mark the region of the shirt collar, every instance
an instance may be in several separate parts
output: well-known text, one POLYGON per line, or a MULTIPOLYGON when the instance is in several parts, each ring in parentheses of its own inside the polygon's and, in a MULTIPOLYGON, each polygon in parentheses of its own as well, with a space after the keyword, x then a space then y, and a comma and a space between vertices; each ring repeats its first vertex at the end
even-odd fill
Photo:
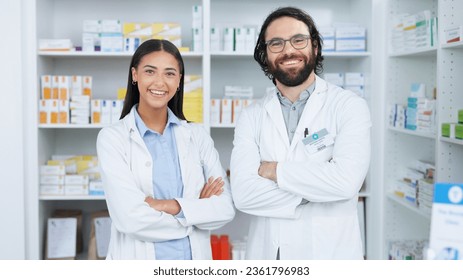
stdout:
MULTIPOLYGON (((138 131, 139 129, 140 134, 142 137, 149 131, 153 133, 157 133, 146 126, 144 122, 138 112, 138 104, 135 111, 135 121, 138 131)), ((180 121, 176 115, 172 112, 170 108, 166 108, 168 109, 168 117, 166 127, 168 127, 171 125, 179 125, 180 121)))
MULTIPOLYGON (((308 88, 301 92, 301 93, 298 100, 295 103, 306 101, 308 100, 308 99, 315 89, 316 81, 314 81, 308 88)), ((288 105, 294 104, 290 102, 291 101, 281 94, 281 93, 277 88, 277 95, 281 104, 288 105)))

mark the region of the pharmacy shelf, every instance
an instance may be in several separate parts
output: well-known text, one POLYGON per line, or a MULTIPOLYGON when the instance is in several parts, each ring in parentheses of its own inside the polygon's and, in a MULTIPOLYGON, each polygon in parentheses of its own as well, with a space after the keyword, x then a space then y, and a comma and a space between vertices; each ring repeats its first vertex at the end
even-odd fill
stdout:
POLYGON ((452 48, 459 49, 463 49, 463 41, 458 41, 460 42, 448 43, 442 44, 441 47, 443 48, 454 49, 452 48))
MULTIPOLYGON (((323 52, 323 56, 326 57, 336 57, 347 58, 364 57, 368 57, 372 54, 369 52, 323 52)), ((238 57, 243 56, 247 57, 249 56, 253 56, 253 53, 243 52, 214 52, 210 54, 213 57, 238 57)))
MULTIPOLYGON (((124 52, 93 52, 73 51, 38 51, 38 56, 59 57, 108 57, 112 58, 121 57, 131 58, 134 53, 124 52)), ((199 58, 203 56, 203 54, 198 52, 181 52, 183 57, 197 57, 199 58)))
POLYGON ((62 129, 71 129, 82 128, 95 129, 99 129, 104 127, 108 125, 98 124, 41 124, 37 127, 47 129, 57 129, 55 128, 62 129))
POLYGON ((324 52, 321 54, 325 57, 336 57, 347 58, 364 57, 368 57, 372 54, 369 52, 324 52))
POLYGON ((428 220, 432 219, 431 218, 431 215, 422 211, 418 207, 411 204, 405 201, 404 199, 397 196, 393 194, 387 194, 387 198, 392 201, 404 207, 412 212, 417 214, 422 217, 428 220))
MULTIPOLYGON (((83 19, 116 18, 120 16, 123 21, 133 18, 134 12, 129 9, 134 4, 116 0, 100 1, 85 0, 77 2, 70 0, 29 0, 32 12, 26 13, 27 33, 23 37, 32 43, 25 45, 28 61, 33 62, 31 67, 25 68, 27 84, 27 123, 34 127, 27 130, 27 150, 32 156, 25 176, 27 211, 27 253, 29 259, 40 259, 43 251, 46 219, 53 210, 61 207, 83 209, 88 213, 91 208, 98 209, 106 206, 104 196, 39 196, 39 182, 38 167, 55 154, 95 154, 95 141, 98 131, 105 125, 37 124, 40 76, 49 74, 60 75, 90 75, 94 77, 94 97, 102 99, 112 99, 116 88, 122 88, 126 82, 128 61, 133 53, 123 52, 37 51, 37 40, 43 38, 69 38, 74 42, 81 41, 81 24, 83 19)), ((376 84, 379 74, 377 64, 380 53, 375 50, 373 41, 380 37, 374 34, 382 34, 375 16, 378 12, 374 8, 381 0, 344 0, 326 1, 318 0, 308 3, 295 0, 276 1, 240 0, 235 1, 219 0, 191 0, 179 1, 178 5, 172 5, 168 0, 157 1, 153 10, 153 0, 138 0, 134 2, 142 8, 137 10, 136 18, 141 21, 150 21, 154 17, 158 20, 179 22, 182 26, 182 42, 189 44, 192 40, 189 30, 191 26, 191 5, 203 5, 203 26, 205 31, 212 26, 222 26, 227 23, 259 26, 263 18, 272 10, 282 5, 297 6, 313 13, 314 18, 320 19, 319 24, 328 25, 338 20, 344 22, 352 22, 366 27, 368 31, 367 52, 324 52, 325 72, 360 72, 371 76, 371 84, 376 84), (238 12, 239 17, 229 11, 234 10, 238 12)), ((220 98, 224 85, 253 85, 257 98, 266 93, 266 88, 273 85, 265 76, 253 58, 253 52, 210 52, 210 35, 205 33, 203 39, 204 52, 181 52, 188 66, 188 73, 202 75, 203 79, 204 105, 204 128, 210 129, 209 99, 220 98)), ((378 220, 379 213, 378 202, 382 199, 377 188, 379 182, 368 182, 365 189, 358 195, 365 198, 367 249, 367 258, 375 259, 379 257, 378 248, 379 239, 374 221, 378 220)), ((233 132, 234 125, 213 125, 211 133, 225 169, 227 167, 232 148, 233 132)), ((245 237, 248 220, 237 219, 228 226, 231 236, 243 233, 240 237, 245 237)), ((368 84, 365 88, 366 92, 373 92, 368 84)))
POLYGON ((408 51, 400 52, 395 52, 388 55, 391 57, 397 57, 416 56, 435 56, 437 53, 437 47, 429 47, 431 48, 426 48, 408 51))
POLYGON ((461 139, 455 139, 444 137, 439 137, 439 139, 441 142, 445 142, 454 144, 461 145, 463 146, 463 140, 461 139))
POLYGON ((41 200, 51 201, 52 200, 61 201, 65 200, 70 201, 75 201, 79 200, 80 201, 87 200, 91 201, 92 200, 105 200, 105 197, 102 195, 92 195, 72 196, 61 196, 55 195, 57 196, 53 196, 47 195, 49 196, 42 195, 38 197, 41 200))
POLYGON ((425 138, 434 139, 436 138, 436 134, 432 133, 422 132, 416 131, 400 128, 392 127, 388 127, 389 130, 401 133, 425 138))
POLYGON ((211 125, 211 128, 235 128, 235 124, 213 124, 215 125, 211 125))

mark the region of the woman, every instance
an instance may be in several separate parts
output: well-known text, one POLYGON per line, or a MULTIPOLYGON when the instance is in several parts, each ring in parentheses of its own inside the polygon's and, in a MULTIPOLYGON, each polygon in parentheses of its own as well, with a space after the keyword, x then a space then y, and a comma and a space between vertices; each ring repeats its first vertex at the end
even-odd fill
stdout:
POLYGON ((182 111, 184 78, 184 62, 178 50, 171 42, 164 40, 148 40, 139 46, 132 58, 128 78, 127 92, 120 121, 100 131, 97 141, 97 150, 106 199, 112 222, 111 237, 107 259, 212 259, 209 231, 219 228, 233 219, 235 212, 230 192, 230 188, 211 138, 200 125, 187 123, 182 111))

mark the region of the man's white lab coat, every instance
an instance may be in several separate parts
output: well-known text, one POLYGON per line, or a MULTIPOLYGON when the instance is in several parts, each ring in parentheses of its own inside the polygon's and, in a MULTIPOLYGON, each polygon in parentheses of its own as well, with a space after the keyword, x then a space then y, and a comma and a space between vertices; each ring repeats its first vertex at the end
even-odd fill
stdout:
POLYGON ((368 170, 370 158, 370 114, 366 101, 355 94, 328 83, 316 75, 316 88, 308 100, 298 124, 292 143, 290 144, 278 97, 274 92, 243 110, 236 126, 233 150, 231 160, 231 179, 232 193, 237 209, 252 215, 248 238, 246 259, 275 259, 279 248, 280 259, 363 259, 361 236, 357 213, 358 194, 368 170), (302 141, 306 127, 310 137, 325 128, 334 140, 334 144, 328 145, 315 152, 302 141), (261 161, 277 161, 277 183, 259 176, 258 169, 261 161))

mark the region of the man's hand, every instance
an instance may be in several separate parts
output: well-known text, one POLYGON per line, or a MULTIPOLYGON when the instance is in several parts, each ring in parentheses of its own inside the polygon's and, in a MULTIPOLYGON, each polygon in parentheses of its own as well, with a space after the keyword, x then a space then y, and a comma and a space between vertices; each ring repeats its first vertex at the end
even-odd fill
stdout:
POLYGON ((260 166, 258 170, 258 175, 262 177, 266 178, 275 182, 277 182, 277 177, 276 170, 278 162, 269 162, 263 161, 260 166))
POLYGON ((219 196, 223 191, 224 182, 221 177, 219 177, 214 180, 214 178, 210 176, 207 183, 206 183, 201 191, 200 195, 200 199, 206 198, 210 198, 211 196, 215 195, 219 196))
POLYGON ((180 212, 181 208, 177 200, 173 199, 161 200, 163 199, 156 199, 152 197, 145 197, 145 202, 152 208, 158 211, 161 211, 172 215, 176 215, 180 212))

